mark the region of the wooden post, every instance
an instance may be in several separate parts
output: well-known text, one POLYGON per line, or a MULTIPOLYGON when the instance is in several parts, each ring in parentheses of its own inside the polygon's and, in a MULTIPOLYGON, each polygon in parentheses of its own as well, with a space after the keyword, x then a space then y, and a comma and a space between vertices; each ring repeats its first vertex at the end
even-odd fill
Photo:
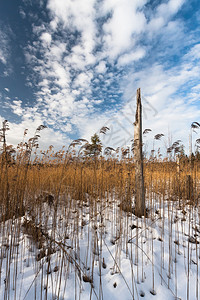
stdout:
POLYGON ((141 98, 140 89, 141 88, 137 89, 137 105, 135 118, 134 127, 134 152, 135 174, 135 215, 139 217, 145 215, 145 199, 144 186, 143 165, 142 141, 142 111, 141 98))

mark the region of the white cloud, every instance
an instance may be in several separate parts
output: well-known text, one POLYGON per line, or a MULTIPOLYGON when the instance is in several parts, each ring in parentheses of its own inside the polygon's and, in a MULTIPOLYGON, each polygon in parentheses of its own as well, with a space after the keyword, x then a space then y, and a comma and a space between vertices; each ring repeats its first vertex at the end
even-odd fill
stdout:
POLYGON ((185 1, 186 0, 169 0, 167 3, 163 3, 158 6, 157 10, 158 14, 164 16, 166 18, 177 13, 185 1))
POLYGON ((33 24, 32 26, 32 30, 35 35, 40 36, 44 31, 45 33, 46 28, 44 24, 37 25, 33 24))
POLYGON ((49 0, 48 4, 47 6, 54 18, 51 22, 51 28, 57 28, 58 20, 62 22, 66 28, 75 29, 81 32, 81 41, 80 45, 81 45, 82 54, 84 55, 86 60, 90 60, 92 51, 93 51, 95 44, 96 27, 94 22, 95 16, 95 11, 94 6, 96 1, 94 0, 87 1, 77 0, 73 1, 53 0, 49 0))
POLYGON ((14 100, 12 104, 10 104, 10 106, 13 111, 13 113, 19 116, 22 116, 23 114, 22 101, 20 100, 14 100))
POLYGON ((75 95, 80 95, 80 91, 78 90, 72 90, 72 93, 75 95))
POLYGON ((191 90, 200 91, 200 84, 198 84, 192 88, 193 89, 191 90))
POLYGON ((189 59, 193 60, 198 59, 200 60, 200 43, 199 43, 195 45, 190 49, 189 53, 185 56, 185 59, 189 59))
POLYGON ((141 49, 136 49, 134 52, 125 54, 121 56, 120 57, 118 60, 118 65, 121 66, 125 65, 134 61, 136 61, 144 57, 146 52, 145 51, 144 49, 140 48, 141 49))
POLYGON ((165 22, 164 18, 161 16, 159 16, 155 18, 150 21, 149 26, 148 26, 151 33, 160 29, 164 26, 165 22))
MULTIPOLYGON (((143 29, 145 18, 143 14, 139 9, 144 5, 145 1, 131 1, 130 6, 126 0, 128 6, 113 2, 108 5, 104 3, 103 7, 105 15, 109 11, 113 11, 113 18, 105 25, 106 31, 99 33, 96 18, 102 15, 102 5, 97 4, 96 0, 85 1, 75 0, 76 1, 49 0, 47 6, 50 12, 51 20, 49 24, 33 25, 33 31, 37 38, 41 40, 43 44, 41 49, 41 45, 37 40, 27 47, 26 52, 26 57, 29 64, 33 69, 36 75, 39 75, 40 79, 37 85, 38 89, 37 98, 37 110, 46 117, 49 124, 56 124, 61 129, 63 122, 67 122, 64 118, 70 117, 72 123, 74 116, 77 121, 77 111, 86 119, 93 109, 94 105, 98 105, 103 101, 101 98, 95 101, 91 98, 87 103, 84 99, 80 100, 82 93, 87 97, 92 94, 92 81, 104 80, 101 77, 97 78, 98 74, 105 74, 107 70, 106 63, 107 57, 110 57, 113 46, 117 40, 116 33, 114 26, 118 15, 120 18, 120 25, 123 27, 120 45, 123 45, 123 31, 125 34, 126 43, 130 39, 130 45, 134 45, 132 34, 139 34, 143 29), (108 33, 114 37, 114 44, 107 44, 99 53, 94 55, 94 49, 102 44, 102 39, 99 35, 105 34, 105 39, 108 33), (58 28, 62 28, 63 32, 69 32, 65 39, 55 38, 58 28), (70 31, 72 35, 78 32, 78 43, 72 46, 69 36, 70 31), (36 53, 41 50, 42 59, 37 59, 36 53), (128 17, 124 18, 126 13, 128 13, 128 17), (122 7, 122 13, 119 11, 122 7), (133 11, 134 15, 130 15, 133 11), (109 49, 105 50, 106 46, 109 49)), ((143 56, 137 49, 130 54, 124 57, 121 61, 136 60, 143 56)), ((105 82, 108 86, 112 81, 107 78, 105 82)), ((127 43, 123 48, 127 50, 127 43)), ((113 76, 111 71, 111 78, 113 76)))
POLYGON ((83 72, 81 73, 77 76, 73 85, 74 85, 74 87, 88 88, 90 84, 91 80, 93 77, 93 76, 92 72, 83 73, 83 72))
POLYGON ((54 18, 50 23, 50 28, 54 31, 56 31, 58 25, 58 21, 57 18, 54 18))
POLYGON ((171 17, 172 17, 179 11, 183 4, 184 4, 185 0, 169 0, 168 2, 164 3, 162 3, 157 7, 155 15, 153 16, 148 25, 148 29, 150 33, 151 34, 155 33, 154 32, 159 30, 167 24, 171 17))
POLYGON ((50 34, 47 32, 43 32, 41 36, 40 37, 41 41, 43 42, 44 46, 50 46, 52 39, 51 34, 50 34))
MULTIPOLYGON (((27 135, 25 141, 28 141, 28 139, 33 137, 35 133, 37 127, 43 124, 43 120, 41 120, 37 115, 35 119, 33 119, 25 118, 20 124, 12 122, 9 122, 9 127, 10 129, 6 137, 7 139, 7 143, 13 145, 15 148, 21 141, 22 143, 23 138, 24 130, 28 129, 27 135)), ((50 128, 46 128, 40 132, 40 137, 38 141, 39 143, 39 150, 42 149, 44 150, 47 149, 53 142, 55 151, 56 151, 69 144, 71 140, 68 138, 63 134, 50 128)), ((0 116, 0 118, 1 124, 4 119, 0 116)))
POLYGON ((51 58, 53 60, 57 61, 61 61, 63 56, 66 51, 66 43, 62 42, 57 42, 55 43, 56 42, 52 43, 51 48, 49 50, 49 54, 48 54, 51 58))
POLYGON ((1 48, 0 50, 0 62, 2 62, 5 66, 7 58, 6 52, 5 54, 4 52, 1 48))
POLYGON ((51 63, 52 71, 52 76, 54 73, 54 75, 56 79, 56 84, 58 85, 62 88, 68 87, 69 83, 69 70, 63 67, 59 62, 55 61, 51 63))
POLYGON ((5 91, 9 93, 11 91, 7 88, 4 88, 5 91))
POLYGON ((26 18, 26 14, 22 8, 23 7, 20 7, 19 12, 19 13, 23 20, 24 19, 26 18))
POLYGON ((106 62, 104 61, 100 61, 100 62, 96 67, 95 69, 97 73, 105 73, 107 69, 106 66, 106 62))
MULTIPOLYGON (((116 57, 131 47, 133 47, 136 42, 137 35, 144 31, 146 26, 146 19, 143 12, 142 12, 137 9, 141 6, 141 2, 139 5, 139 1, 130 0, 120 1, 115 1, 109 0, 104 2, 104 10, 108 13, 112 10, 112 17, 104 24, 103 28, 105 34, 103 40, 105 44, 105 48, 107 51, 108 56, 112 59, 116 57)), ((144 5, 145 1, 142 1, 144 5)))
POLYGON ((188 57, 187 53, 179 66, 175 66, 167 70, 165 70, 162 66, 158 64, 131 75, 129 73, 129 78, 130 84, 127 88, 127 97, 135 93, 137 87, 141 87, 142 95, 145 95, 146 99, 149 101, 150 105, 143 100, 143 108, 144 128, 151 128, 154 134, 159 133, 164 133, 166 136, 169 128, 173 134, 173 139, 181 139, 185 145, 187 145, 188 133, 192 122, 199 119, 200 110, 196 104, 191 105, 191 101, 190 100, 194 95, 190 93, 190 88, 184 91, 184 86, 189 82, 194 82, 194 87, 192 90, 198 90, 198 83, 196 87, 195 84, 200 75, 200 67, 190 61, 191 62, 185 61, 185 57, 188 57), (182 96, 178 95, 178 94, 181 89, 183 89, 182 96))
POLYGON ((0 62, 5 65, 7 64, 9 55, 9 39, 7 35, 3 29, 1 27, 0 29, 0 39, 1 43, 0 50, 0 62))
MULTIPOLYGON (((163 123, 166 128, 171 119, 176 127, 174 108, 189 122, 193 109, 182 99, 173 99, 175 93, 186 83, 188 78, 192 80, 199 78, 199 66, 193 64, 194 59, 199 60, 199 45, 195 46, 183 60, 180 67, 171 67, 165 68, 165 60, 154 62, 156 55, 165 56, 171 48, 175 47, 171 41, 162 46, 160 52, 153 53, 151 41, 158 34, 176 39, 179 34, 180 23, 171 19, 182 6, 185 1, 179 0, 170 0, 157 6, 150 16, 147 21, 144 11, 146 0, 108 0, 104 1, 88 0, 71 0, 67 1, 61 0, 49 0, 47 4, 50 15, 50 22, 33 26, 33 31, 35 35, 35 41, 26 50, 26 58, 35 75, 33 85, 37 85, 38 92, 36 94, 37 100, 35 106, 24 110, 23 120, 32 119, 35 125, 37 115, 38 120, 45 121, 57 129, 68 133, 75 129, 83 136, 89 136, 103 126, 107 119, 115 117, 119 122, 116 126, 121 129, 120 124, 126 124, 126 128, 132 133, 132 126, 127 119, 123 117, 121 112, 117 113, 117 105, 115 99, 120 89, 124 94, 124 98, 127 99, 136 92, 138 86, 142 86, 142 91, 156 108, 159 112, 159 116, 151 120, 155 130, 163 129, 160 113, 164 115, 163 123), (103 102, 110 105, 103 113, 99 108, 103 102), (116 90, 110 91, 113 83, 117 84, 121 82, 116 90), (104 23, 100 29, 98 22, 99 18, 104 18, 104 23), (145 61, 146 57, 151 57, 151 66, 145 61), (108 91, 111 93, 104 99, 103 93, 108 91), (146 41, 146 47, 141 42, 145 35, 146 41), (140 71, 136 71, 135 66, 140 64, 140 71), (126 67, 132 68, 131 72, 127 74, 126 67), (94 100, 93 91, 98 94, 94 100), (39 51, 41 58, 36 58, 39 51), (184 114, 184 109, 189 112, 184 114), (171 115, 169 120, 167 114, 171 115)), ((197 93, 193 90, 188 97, 197 99, 197 93)), ((128 112, 128 106, 125 105, 123 113, 128 112)), ((15 106, 15 110, 19 115, 21 110, 15 106)), ((130 135, 126 132, 123 137, 130 135)))
POLYGON ((62 131, 65 132, 71 132, 72 131, 72 127, 71 124, 66 124, 68 125, 63 126, 62 131))
MULTIPOLYGON (((26 141, 26 142, 35 135, 36 128, 41 125, 44 124, 44 120, 43 120, 38 116, 34 117, 36 118, 31 118, 33 117, 32 112, 28 117, 23 119, 21 123, 9 122, 9 130, 6 136, 6 140, 8 145, 12 145, 16 148, 18 144, 22 142, 25 128, 26 129, 28 129, 27 134, 24 141, 26 141)), ((38 154, 41 148, 43 150, 47 149, 52 143, 54 146, 54 150, 56 151, 60 150, 63 146, 66 146, 70 144, 71 140, 64 134, 58 131, 56 131, 50 128, 47 128, 41 131, 40 132, 40 138, 38 139, 39 147, 38 154)), ((1 125, 4 120, 4 119, 0 114, 0 121, 1 125)))

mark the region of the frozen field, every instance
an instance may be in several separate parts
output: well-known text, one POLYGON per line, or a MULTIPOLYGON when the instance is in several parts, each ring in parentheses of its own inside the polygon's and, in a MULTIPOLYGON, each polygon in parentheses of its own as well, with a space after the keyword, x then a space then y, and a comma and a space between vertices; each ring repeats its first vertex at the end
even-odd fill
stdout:
POLYGON ((23 217, 1 223, 0 239, 1 245, 0 299, 30 300, 35 299, 86 299, 122 299, 126 300, 143 298, 148 299, 199 299, 199 269, 200 249, 199 245, 200 233, 198 208, 186 204, 184 208, 174 201, 154 201, 148 204, 148 217, 140 219, 130 212, 124 211, 118 200, 112 199, 102 200, 91 202, 89 198, 84 201, 68 201, 64 198, 57 207, 42 202, 23 217))

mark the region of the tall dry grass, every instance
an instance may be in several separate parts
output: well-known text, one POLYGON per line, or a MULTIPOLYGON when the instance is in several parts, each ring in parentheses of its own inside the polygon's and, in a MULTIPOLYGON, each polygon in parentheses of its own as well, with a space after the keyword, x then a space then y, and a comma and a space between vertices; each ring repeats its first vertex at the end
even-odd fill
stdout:
POLYGON ((66 285, 63 281, 64 277, 66 281, 71 271, 75 273, 75 280, 74 299, 79 299, 81 291, 80 281, 88 282, 91 286, 90 299, 94 293, 97 299, 103 299, 102 273, 106 266, 102 248, 105 247, 110 251, 105 239, 108 221, 111 226, 111 244, 115 245, 115 254, 110 253, 113 260, 112 273, 118 272, 123 276, 121 269, 121 255, 124 250, 130 260, 132 271, 132 286, 127 285, 133 300, 138 294, 137 283, 146 279, 144 270, 146 259, 151 262, 152 272, 152 285, 151 294, 156 295, 155 271, 160 273, 161 284, 165 281, 164 274, 167 267, 168 287, 177 298, 178 283, 176 265, 177 258, 180 253, 180 244, 184 244, 184 255, 185 269, 187 276, 187 299, 190 299, 190 276, 191 260, 195 260, 197 269, 196 284, 196 299, 198 299, 198 263, 200 250, 196 239, 199 229, 199 220, 195 211, 198 204, 200 192, 199 178, 200 174, 200 164, 197 160, 192 164, 186 160, 180 161, 179 171, 175 161, 158 160, 154 158, 152 162, 146 160, 144 164, 145 194, 147 210, 145 217, 139 220, 134 217, 134 197, 135 175, 133 158, 126 158, 125 154, 121 159, 113 157, 106 158, 102 156, 94 159, 86 157, 75 151, 76 143, 66 150, 54 151, 52 145, 47 151, 40 153, 37 146, 37 135, 40 130, 36 130, 34 138, 28 144, 23 141, 16 150, 15 159, 11 159, 14 152, 4 147, 0 160, 1 171, 0 176, 0 218, 1 254, 0 275, 2 266, 6 267, 6 275, 4 287, 4 300, 10 299, 10 289, 16 290, 14 298, 19 297, 17 279, 19 272, 23 272, 23 254, 27 245, 19 252, 17 248, 24 233, 29 237, 30 256, 27 261, 27 266, 32 259, 31 252, 36 252, 36 258, 34 264, 35 276, 40 278, 39 283, 40 287, 38 290, 38 280, 34 280, 35 299, 48 299, 48 285, 59 300, 64 296, 66 285), (160 231, 160 270, 155 269, 154 258, 155 237, 152 227, 155 222, 159 223, 160 231), (88 239, 87 251, 83 260, 80 254, 80 241, 82 233, 87 233, 88 239), (97 260, 99 265, 99 287, 97 292, 94 287, 94 270, 97 260), (56 259, 56 265, 52 267, 51 258, 58 249, 60 251, 56 259), (184 224, 185 214, 189 218, 188 229, 184 224), (175 287, 171 289, 171 280, 175 273, 175 287), (168 240, 165 239, 167 221, 169 231, 168 240), (165 250, 167 247, 169 255, 166 266, 165 250), (195 258, 191 248, 194 244, 196 248, 195 258), (187 244, 182 239, 184 235, 188 236, 187 244), (181 221, 182 236, 177 223, 181 221), (11 274, 11 264, 15 266, 11 274), (180 210, 183 218, 179 219, 180 210), (53 279, 53 269, 56 274, 53 279))

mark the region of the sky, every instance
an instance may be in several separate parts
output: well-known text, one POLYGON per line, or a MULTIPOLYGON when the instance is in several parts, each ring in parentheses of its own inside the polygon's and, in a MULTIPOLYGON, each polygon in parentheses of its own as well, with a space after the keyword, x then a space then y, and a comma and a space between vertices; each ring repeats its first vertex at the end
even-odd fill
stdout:
MULTIPOLYGON (((131 144, 134 130, 133 126, 136 103, 135 99, 137 88, 141 88, 143 111, 143 129, 149 128, 153 131, 144 137, 147 149, 151 149, 154 135, 160 133, 165 134, 161 141, 154 141, 155 148, 161 146, 166 148, 179 138, 184 143, 186 152, 188 151, 188 139, 191 123, 195 121, 200 122, 200 0, 58 0, 8 0, 0 2, 0 122, 7 118, 10 128, 7 137, 8 143, 16 145, 22 141, 24 129, 28 129, 27 139, 33 136, 36 128, 42 124, 49 127, 41 132, 40 147, 45 148, 52 144, 56 148, 68 145, 73 139, 82 138, 88 139, 104 125, 110 128, 106 135, 99 134, 104 146, 123 147, 131 144)), ((199 138, 200 132, 193 132, 193 140, 199 138)))

